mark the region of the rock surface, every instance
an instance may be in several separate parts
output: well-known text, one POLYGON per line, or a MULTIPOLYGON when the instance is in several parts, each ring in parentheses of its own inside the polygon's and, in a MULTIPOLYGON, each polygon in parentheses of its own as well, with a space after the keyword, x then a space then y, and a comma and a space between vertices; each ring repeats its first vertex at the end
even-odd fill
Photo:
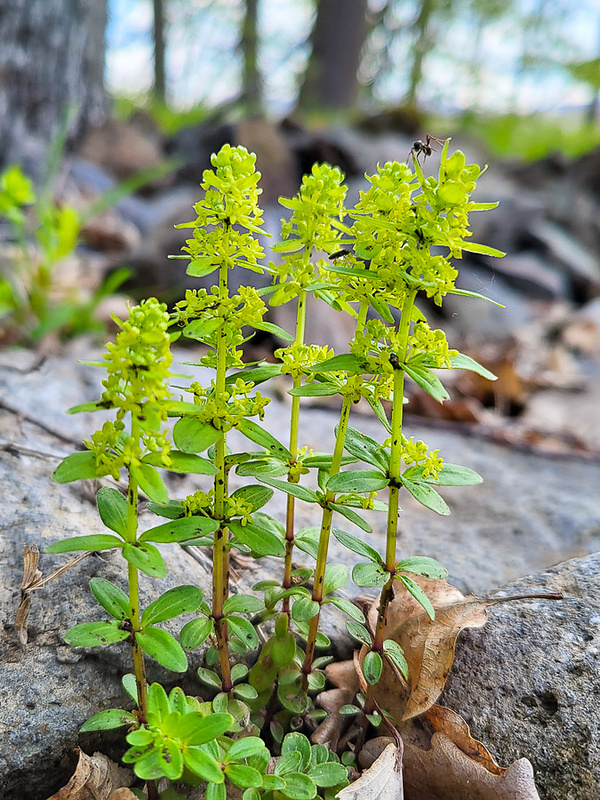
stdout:
POLYGON ((592 800, 597 797, 600 784, 600 673, 598 668, 600 653, 600 554, 571 560, 543 573, 523 579, 503 588, 501 593, 506 595, 544 590, 563 593, 564 601, 521 601, 492 606, 488 624, 482 629, 464 631, 459 640, 455 664, 440 702, 461 714, 471 727, 471 733, 486 744, 498 762, 505 765, 524 755, 533 763, 540 796, 546 800, 592 800))
MULTIPOLYGON (((3 709, 0 737, 0 798, 23 800, 46 797, 66 777, 60 761, 79 742, 93 748, 97 743, 80 740, 76 730, 95 711, 125 702, 119 676, 130 669, 126 647, 116 646, 84 652, 66 647, 61 640, 70 625, 103 615, 87 589, 90 576, 100 576, 122 583, 122 568, 117 557, 89 558, 33 594, 29 626, 30 642, 19 650, 12 629, 22 575, 22 545, 37 543, 41 550, 51 542, 69 535, 102 531, 93 503, 94 487, 52 484, 49 477, 59 459, 73 450, 77 442, 101 425, 102 414, 66 416, 66 407, 99 397, 100 370, 76 364, 76 359, 90 358, 90 351, 82 341, 63 355, 37 363, 32 352, 3 351, 0 360, 0 490, 4 502, 0 538, 0 612, 5 627, 1 637, 0 701, 3 709)), ((448 460, 477 469, 486 479, 481 486, 445 492, 453 513, 449 519, 437 517, 408 498, 401 520, 401 552, 406 555, 427 554, 440 559, 450 569, 451 580, 463 590, 484 594, 523 575, 543 569, 566 558, 593 552, 600 544, 599 503, 600 464, 573 458, 555 458, 517 450, 476 436, 417 427, 408 431, 438 448, 448 460)), ((199 561, 175 547, 169 555, 170 576, 162 582, 143 580, 146 602, 175 583, 194 583, 209 588, 209 557, 205 552, 199 561)), ((303 414, 299 442, 320 451, 331 448, 336 411, 312 407, 303 414)), ((243 591, 268 574, 277 575, 277 561, 266 559, 249 568, 238 566, 238 588, 243 591)), ((274 399, 268 410, 265 426, 285 442, 286 404, 274 399)), ((346 656, 350 645, 339 617, 324 615, 324 631, 335 637, 337 654, 346 656)), ((372 513, 370 543, 382 550, 384 541, 384 516, 372 513)), ((372 417, 355 415, 351 424, 376 438, 381 436, 379 425, 372 417)), ((172 484, 174 496, 181 497, 202 485, 202 475, 172 484)), ((40 566, 45 576, 68 561, 68 556, 41 555, 40 566)), ((299 525, 319 524, 313 506, 298 503, 299 525)), ((351 564, 350 554, 334 541, 331 560, 351 564)), ((490 694, 503 683, 503 670, 486 678, 490 694)), ((560 663, 562 650, 547 645, 548 660, 560 663)), ((276 496, 270 512, 282 517, 284 501, 276 496)), ((194 360, 193 352, 186 351, 181 360, 194 360)), ((501 613, 515 613, 516 606, 506 606, 501 613)), ((232 438, 232 448, 248 445, 232 438)), ((345 591, 356 594, 361 591, 350 584, 345 591)), ((481 737, 494 743, 485 729, 481 737)), ((527 641, 521 640, 527 660, 527 641)), ((150 528, 151 516, 141 523, 150 528)), ((150 677, 166 677, 157 670, 150 677)), ((527 696, 537 697, 533 687, 527 696)), ((188 366, 176 371, 192 372, 188 366)))

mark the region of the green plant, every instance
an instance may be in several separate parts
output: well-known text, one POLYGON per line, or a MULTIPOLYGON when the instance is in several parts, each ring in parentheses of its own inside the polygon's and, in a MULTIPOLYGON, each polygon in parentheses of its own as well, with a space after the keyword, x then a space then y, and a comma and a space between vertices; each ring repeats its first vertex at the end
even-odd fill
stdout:
POLYGON ((446 141, 437 178, 426 178, 415 159, 415 172, 397 162, 380 166, 353 209, 345 210, 342 172, 326 165, 315 165, 295 198, 281 202, 292 214, 282 225, 282 241, 274 247, 282 261, 261 265, 259 190, 254 157, 243 148, 222 147, 203 177, 204 197, 195 205, 196 219, 183 225, 193 231, 184 248, 190 276, 219 275, 211 290, 188 291, 172 312, 152 298, 133 308, 101 364, 107 371, 101 400, 73 408, 71 412, 113 409, 115 416, 85 442, 86 450, 67 457, 53 474, 56 481, 127 476, 127 496, 104 486, 96 498, 100 517, 111 533, 71 538, 50 546, 49 552, 118 549, 127 569, 127 592, 103 579, 92 579, 90 590, 112 620, 77 624, 66 636, 74 646, 105 645, 125 640, 131 648, 135 675, 126 682, 138 708, 103 711, 85 724, 85 731, 131 725, 125 759, 148 784, 149 797, 157 797, 156 779, 209 781, 208 800, 226 797, 226 778, 245 790, 244 800, 307 800, 345 784, 347 769, 321 746, 312 746, 301 732, 325 713, 314 707, 312 696, 326 685, 323 669, 329 657, 314 654, 330 642, 319 630, 320 614, 330 603, 349 615, 348 630, 364 647, 361 669, 367 689, 350 710, 362 719, 362 738, 369 722, 380 723, 380 710, 372 694, 386 660, 406 677, 407 664, 400 644, 386 637, 385 620, 398 581, 433 619, 435 610, 416 578, 441 579, 448 573, 436 560, 422 556, 397 557, 399 494, 404 490, 437 514, 450 513, 437 487, 471 485, 481 480, 472 470, 444 462, 437 451, 405 435, 402 410, 406 375, 439 402, 448 397, 437 371, 462 368, 495 377, 472 359, 449 348, 444 332, 431 329, 415 302, 420 294, 440 305, 446 293, 480 297, 454 287, 457 272, 449 260, 465 251, 503 255, 469 239, 468 214, 495 207, 470 201, 481 170, 459 151, 449 155, 446 141), (193 585, 171 588, 142 611, 139 600, 139 576, 164 577, 168 570, 159 546, 167 541, 213 547, 211 602, 193 585), (343 398, 333 454, 311 453, 298 444, 300 398, 333 395, 343 398), (340 354, 305 343, 305 310, 308 293, 356 322, 348 353, 340 354), (207 643, 206 664, 197 675, 213 697, 203 703, 145 682, 145 655, 177 673, 187 670, 186 652, 207 643), (281 578, 259 582, 254 595, 230 594, 229 560, 232 548, 255 557, 274 556, 283 559, 281 578), (376 625, 371 630, 358 607, 334 594, 349 581, 349 569, 327 560, 330 535, 361 559, 351 571, 356 585, 381 589, 376 625), (268 401, 255 387, 282 373, 292 377, 289 443, 282 443, 259 424, 268 401), (199 364, 212 370, 210 383, 170 387, 171 341, 181 335, 201 343, 205 349, 199 364), (242 349, 251 329, 272 331, 290 344, 276 352, 278 363, 244 363, 242 349), (171 499, 159 470, 211 475, 212 485, 183 499, 171 499), (385 553, 333 524, 334 518, 370 534, 365 508, 387 513, 385 553), (383 426, 379 442, 349 425, 351 406, 364 397, 383 426), (298 317, 294 336, 265 321, 267 295, 274 305, 296 300, 298 317), (273 285, 264 292, 245 285, 231 295, 227 275, 234 267, 272 273, 273 285), (296 531, 295 500, 319 507, 321 525, 296 531), (141 533, 138 526, 139 492, 147 496, 149 511, 168 520, 141 533), (264 512, 276 489, 288 496, 286 524, 264 512), (259 647, 258 625, 274 624, 251 668, 231 660, 259 647), (258 449, 231 453, 227 438, 235 428, 258 449), (192 613, 177 639, 159 624, 192 613), (295 547, 315 561, 314 568, 293 568, 295 547), (271 741, 279 762, 270 775, 264 741, 271 741), (249 482, 230 491, 231 472, 249 482), (316 488, 300 482, 311 470, 316 473, 316 488), (385 414, 384 401, 392 401, 391 421, 385 414), (166 418, 176 419, 170 439, 166 418), (375 498, 387 489, 387 504, 375 498), (367 468, 344 468, 359 461, 367 468))

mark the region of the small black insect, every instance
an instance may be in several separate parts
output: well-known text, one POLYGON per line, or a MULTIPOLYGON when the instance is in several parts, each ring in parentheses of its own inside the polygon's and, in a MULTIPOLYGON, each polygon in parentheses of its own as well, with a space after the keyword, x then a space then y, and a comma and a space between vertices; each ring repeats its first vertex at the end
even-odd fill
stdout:
POLYGON ((426 142, 419 140, 414 141, 408 156, 407 163, 412 155, 417 162, 419 161, 419 156, 422 156, 424 162, 427 157, 432 155, 432 153, 435 149, 432 144, 432 141, 442 144, 447 140, 426 134, 426 142))
POLYGON ((351 251, 347 249, 343 248, 342 248, 328 256, 329 260, 334 261, 344 256, 349 255, 351 251))

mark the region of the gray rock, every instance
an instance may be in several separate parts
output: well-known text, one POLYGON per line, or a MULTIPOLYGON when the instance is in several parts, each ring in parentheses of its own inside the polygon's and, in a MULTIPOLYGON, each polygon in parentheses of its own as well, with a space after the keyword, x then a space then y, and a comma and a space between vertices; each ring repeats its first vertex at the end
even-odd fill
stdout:
MULTIPOLYGON (((76 364, 76 358, 90 358, 90 349, 81 341, 62 356, 39 363, 27 352, 3 351, 0 380, 0 490, 4 502, 0 535, 0 613, 5 626, 0 641, 3 668, 0 674, 0 697, 3 709, 0 730, 0 796, 17 800, 44 797, 66 776, 59 760, 78 743, 98 747, 78 738, 77 729, 88 716, 106 707, 120 707, 124 700, 119 677, 131 668, 126 645, 83 651, 64 647, 62 636, 71 625, 103 615, 87 589, 90 576, 102 576, 119 583, 125 579, 118 557, 89 558, 33 594, 29 628, 30 641, 24 650, 18 650, 12 629, 22 575, 22 544, 44 546, 64 536, 103 531, 93 505, 94 491, 87 491, 84 484, 60 485, 50 483, 50 475, 59 459, 102 423, 103 414, 64 415, 70 405, 99 398, 101 370, 76 364)), ((437 516, 405 497, 398 553, 405 555, 427 554, 439 558, 450 569, 452 581, 464 591, 482 593, 528 573, 543 569, 565 558, 590 552, 600 541, 598 486, 600 482, 600 464, 564 458, 559 460, 516 450, 478 437, 411 426, 406 432, 424 439, 450 461, 476 468, 486 479, 481 486, 444 492, 453 513, 449 519, 437 516)), ((146 603, 172 584, 190 583, 209 589, 209 555, 204 553, 199 562, 174 546, 169 554, 170 574, 164 581, 142 580, 146 603)), ((318 451, 331 450, 337 411, 312 407, 301 416, 300 442, 318 451)), ((248 567, 238 563, 237 589, 245 591, 258 579, 279 575, 279 562, 266 558, 248 567)), ((324 631, 335 638, 335 653, 342 657, 350 645, 341 620, 328 607, 323 615, 324 631)), ((285 403, 274 399, 267 410, 265 426, 286 442, 288 411, 285 403)), ((176 498, 208 485, 203 476, 192 476, 170 484, 176 498)), ((374 547, 384 550, 384 515, 369 513, 373 533, 365 536, 374 547)), ((383 438, 380 424, 371 417, 354 414, 351 424, 376 438, 383 438)), ((320 523, 319 507, 298 502, 298 526, 320 523)), ((45 575, 67 562, 68 556, 42 556, 40 565, 45 575)), ((353 556, 333 540, 331 559, 352 566, 353 556)), ((269 511, 283 519, 285 502, 276 494, 269 511)), ((247 440, 231 436, 231 448, 248 448, 247 440)), ((176 677, 157 670, 150 673, 151 679, 176 677)), ((349 597, 362 591, 350 584, 345 591, 349 597)), ((194 369, 178 365, 174 372, 188 374, 194 369)), ((191 678, 185 688, 198 692, 198 684, 191 678)), ((297 563, 311 563, 307 556, 297 552, 297 563)), ((194 361, 194 351, 186 351, 181 360, 194 361)), ((153 519, 148 515, 141 524, 150 528, 153 519)), ((190 661, 195 666, 202 654, 196 653, 190 661)), ((347 529, 343 519, 334 523, 347 529)), ((240 479, 232 475, 232 487, 240 479)))
POLYGON ((501 594, 541 591, 563 592, 564 601, 519 601, 493 606, 490 610, 490 622, 482 629, 465 631, 459 639, 455 664, 440 702, 460 713, 470 725, 472 734, 483 741, 500 763, 507 764, 520 757, 527 757, 534 767, 538 789, 545 800, 595 800, 600 784, 600 674, 598 668, 600 649, 600 553, 569 561, 543 573, 523 579, 503 588, 501 594))

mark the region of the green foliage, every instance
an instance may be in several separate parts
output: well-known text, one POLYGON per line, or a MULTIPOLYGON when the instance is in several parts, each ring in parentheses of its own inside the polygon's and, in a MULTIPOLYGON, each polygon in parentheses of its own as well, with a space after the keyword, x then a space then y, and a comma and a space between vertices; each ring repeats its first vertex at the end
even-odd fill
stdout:
POLYGON ((298 729, 316 712, 311 697, 325 687, 325 659, 314 652, 331 644, 318 628, 322 611, 331 604, 348 615, 347 632, 367 649, 362 669, 369 690, 346 708, 376 725, 381 721, 371 695, 387 661, 408 678, 408 666, 400 645, 386 637, 383 623, 396 581, 404 587, 433 620, 436 611, 418 579, 442 580, 448 573, 438 561, 425 556, 397 557, 398 494, 405 492, 439 515, 450 511, 438 488, 475 485, 482 480, 473 470, 445 462, 436 451, 404 434, 402 412, 405 380, 412 380, 441 403, 447 395, 439 374, 458 367, 494 377, 471 359, 451 349, 442 330, 432 330, 414 302, 419 293, 439 304, 454 291, 457 272, 450 260, 468 250, 499 256, 492 248, 470 242, 469 212, 489 209, 469 200, 481 171, 458 151, 450 156, 446 142, 437 178, 425 178, 415 159, 415 172, 398 162, 381 166, 352 210, 344 209, 345 188, 340 170, 317 164, 295 198, 282 202, 293 214, 282 226, 281 262, 261 266, 259 190, 254 157, 242 148, 223 147, 203 176, 203 191, 185 248, 189 275, 217 273, 212 290, 189 291, 171 314, 153 297, 132 308, 102 360, 106 372, 101 399, 70 411, 110 410, 113 415, 84 443, 87 451, 67 456, 53 474, 58 482, 127 475, 127 492, 103 486, 96 497, 100 519, 110 532, 70 538, 49 546, 48 552, 114 549, 122 555, 128 591, 104 579, 91 579, 90 590, 110 620, 80 623, 65 638, 73 646, 96 647, 126 642, 132 651, 134 674, 125 684, 138 709, 101 712, 86 723, 85 731, 131 725, 125 759, 142 779, 209 783, 207 798, 226 798, 226 780, 244 790, 244 800, 308 800, 333 797, 347 782, 347 771, 336 756, 320 745, 312 745, 298 729), (250 329, 263 330, 266 307, 259 293, 244 285, 231 295, 227 274, 234 267, 272 272, 271 303, 297 302, 297 325, 290 344, 276 352, 277 364, 245 366, 242 348, 250 329), (164 544, 212 546, 213 577, 210 602, 192 585, 172 587, 141 609, 138 582, 167 575, 164 544), (311 452, 297 443, 301 397, 340 394, 342 405, 333 454, 311 452), (350 314, 356 326, 347 354, 304 343, 306 298, 310 292, 337 311, 350 314), (147 685, 144 659, 149 658, 177 673, 188 667, 186 652, 204 646, 207 652, 197 677, 212 700, 196 701, 175 688, 168 697, 160 684, 147 685), (382 588, 377 625, 370 631, 361 611, 337 593, 349 582, 349 568, 327 560, 330 534, 360 559, 353 564, 352 579, 359 586, 382 588), (268 400, 255 387, 284 373, 292 376, 290 441, 280 442, 260 425, 268 400), (199 365, 211 368, 213 377, 204 384, 170 387, 172 327, 204 346, 199 365), (252 594, 234 594, 229 561, 234 549, 247 556, 282 558, 281 580, 259 581, 252 594), (333 514, 368 534, 372 529, 362 512, 375 510, 387 513, 385 552, 333 525, 333 514), (170 498, 162 471, 205 475, 210 484, 183 499, 170 498), (349 426, 350 407, 365 397, 383 426, 379 441, 349 426), (321 515, 321 525, 296 531, 294 509, 297 502, 311 503, 321 515), (275 490, 287 496, 286 525, 266 513, 275 490), (140 494, 149 497, 148 510, 167 521, 139 530, 140 494), (265 773, 270 755, 258 734, 268 730, 281 755, 272 774, 265 773), (242 432, 251 450, 232 453, 227 445, 230 430, 242 432), (178 638, 161 624, 189 615, 178 638), (294 547, 309 555, 311 567, 294 567, 294 547), (240 489, 228 489, 231 471, 248 480, 240 489), (339 252, 333 261, 314 257, 313 251, 339 252), (261 624, 275 622, 269 637, 258 637, 261 624), (394 401, 391 421, 384 414, 382 400, 394 401), (251 667, 230 661, 251 652, 251 667), (317 480, 308 487, 303 478, 312 471, 317 480), (387 504, 375 498, 385 489, 387 504), (176 419, 170 434, 167 419, 176 419))

